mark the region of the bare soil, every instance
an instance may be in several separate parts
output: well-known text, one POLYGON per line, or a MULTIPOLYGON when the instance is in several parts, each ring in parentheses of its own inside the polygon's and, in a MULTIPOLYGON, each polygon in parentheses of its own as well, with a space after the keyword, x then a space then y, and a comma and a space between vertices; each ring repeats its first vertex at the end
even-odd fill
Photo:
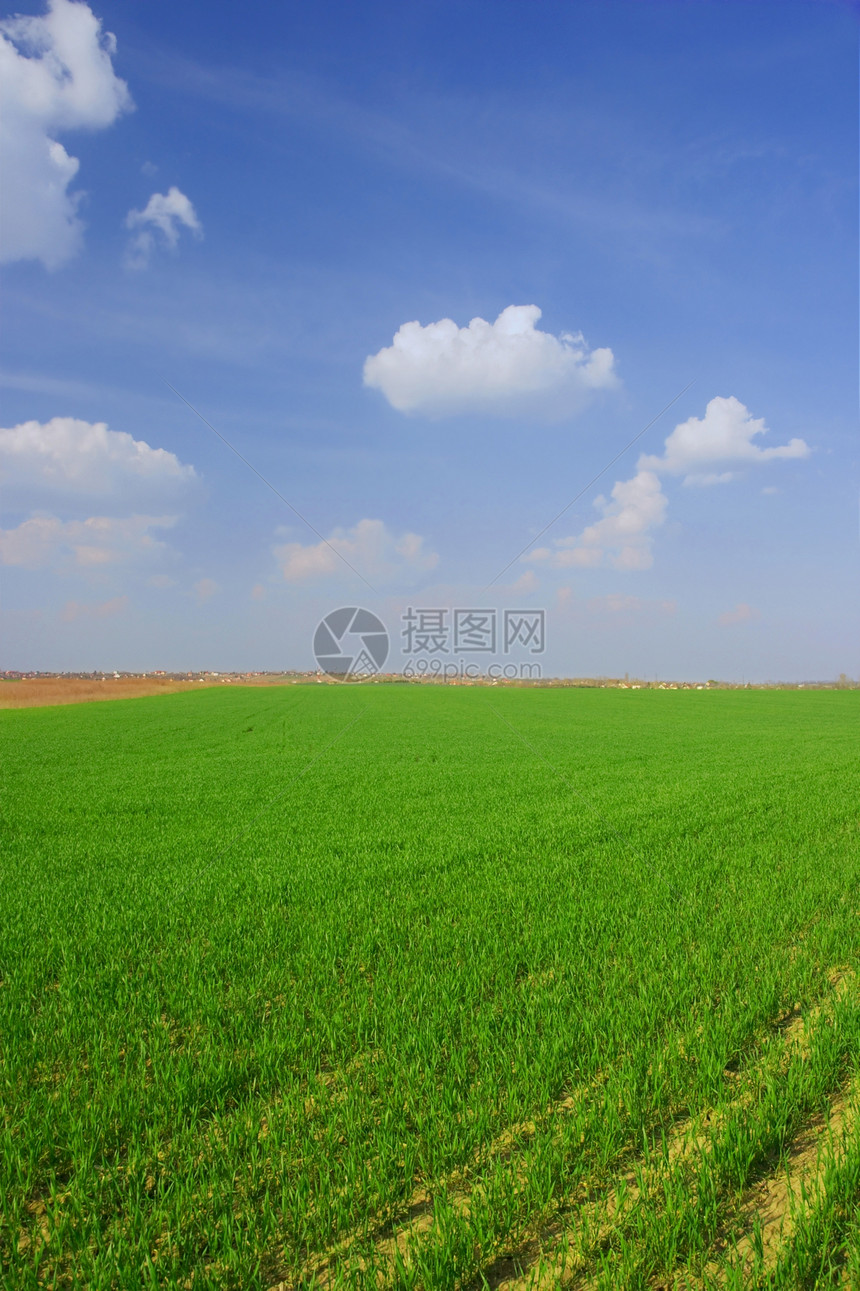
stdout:
POLYGON ((74 677, 59 676, 27 677, 19 679, 0 679, 0 709, 69 704, 167 694, 219 685, 244 686, 298 685, 330 680, 309 674, 284 674, 272 673, 236 674, 212 674, 187 679, 175 676, 166 676, 74 677))
POLYGON ((113 699, 124 699, 159 694, 167 694, 190 689, 202 689, 204 685, 218 684, 218 678, 185 682, 156 677, 89 679, 52 677, 0 682, 0 709, 80 703, 113 699))

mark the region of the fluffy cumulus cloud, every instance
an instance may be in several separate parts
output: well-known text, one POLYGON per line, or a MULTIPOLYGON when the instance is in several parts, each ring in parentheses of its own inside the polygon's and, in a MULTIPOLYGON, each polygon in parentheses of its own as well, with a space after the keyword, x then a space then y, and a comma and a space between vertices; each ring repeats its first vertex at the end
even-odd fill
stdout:
POLYGON ((112 498, 132 491, 135 495, 172 492, 191 483, 196 478, 193 466, 182 464, 174 454, 162 448, 154 448, 124 432, 110 430, 105 422, 93 423, 69 417, 56 417, 45 423, 30 421, 0 431, 0 456, 3 484, 8 498, 10 490, 55 495, 112 498))
POLYGON ((33 569, 54 566, 93 571, 104 567, 152 557, 166 551, 166 544, 152 534, 152 530, 171 528, 176 522, 176 517, 136 515, 124 518, 100 517, 66 521, 50 514, 30 517, 15 528, 0 531, 0 564, 33 569))
POLYGON ((744 404, 734 397, 714 397, 708 404, 703 418, 692 417, 676 426, 665 442, 663 456, 641 457, 640 467, 685 476, 684 483, 704 485, 729 482, 733 477, 733 471, 714 469, 728 465, 761 464, 782 459, 795 459, 808 457, 810 450, 804 440, 795 437, 783 446, 761 447, 755 440, 768 433, 764 420, 754 418, 744 404))
POLYGON ((75 255, 81 244, 83 226, 77 212, 81 194, 68 191, 79 169, 79 161, 68 153, 56 136, 68 131, 104 129, 133 105, 126 85, 113 71, 114 37, 101 31, 101 24, 86 4, 63 0, 51 0, 44 16, 17 16, 0 23, 0 114, 0 165, 4 178, 0 194, 1 257, 4 262, 38 258, 51 270, 75 255))
POLYGON ((164 554, 168 546, 156 533, 174 526, 177 516, 142 512, 146 506, 166 504, 196 479, 195 471, 170 452, 132 438, 130 434, 110 430, 105 423, 92 423, 68 417, 57 417, 45 423, 31 421, 0 430, 0 456, 5 503, 31 515, 16 526, 0 531, 0 564, 31 569, 51 567, 61 570, 96 573, 105 567, 151 560, 164 554), (110 503, 114 515, 87 515, 95 503, 110 503), (54 514, 55 507, 66 514, 54 514))
POLYGON ((629 480, 616 482, 609 500, 599 496, 594 502, 603 517, 577 535, 557 540, 552 546, 533 550, 525 559, 542 563, 554 568, 586 568, 607 565, 622 570, 640 570, 649 568, 653 562, 652 545, 652 531, 664 522, 667 502, 658 477, 652 471, 640 470, 629 480))
POLYGON ((198 237, 202 237, 202 227, 192 203, 175 185, 165 194, 153 193, 144 210, 131 210, 126 218, 126 228, 139 231, 131 241, 127 254, 127 263, 134 268, 145 267, 156 244, 156 237, 168 248, 174 250, 177 246, 181 230, 185 227, 198 237))
MULTIPOLYGON (((714 469, 727 464, 757 464, 808 457, 810 449, 803 439, 793 438, 786 445, 763 448, 754 439, 768 432, 763 420, 754 418, 744 404, 733 397, 716 397, 707 404, 704 418, 692 417, 676 426, 665 440, 663 455, 641 455, 633 478, 615 483, 609 502, 601 496, 594 502, 603 517, 577 535, 555 540, 552 546, 534 549, 523 557, 523 561, 541 563, 550 568, 610 566, 620 570, 645 570, 653 564, 653 531, 664 523, 668 501, 662 489, 660 474, 683 475, 685 484, 727 483, 734 478, 734 472, 714 469)), ((732 618, 719 621, 738 622, 743 620, 732 618)))
POLYGON ((439 555, 426 549, 422 536, 408 532, 398 536, 391 534, 382 520, 362 519, 351 530, 336 529, 327 542, 306 545, 296 542, 286 543, 273 549, 286 581, 293 583, 311 583, 348 573, 343 558, 364 576, 378 582, 418 575, 436 568, 439 555))
POLYGON ((394 337, 392 345, 367 358, 364 367, 364 385, 379 390, 396 410, 433 417, 469 413, 503 416, 537 416, 551 420, 564 418, 580 411, 594 393, 617 385, 612 350, 605 348, 590 350, 581 334, 565 333, 557 337, 536 328, 542 312, 536 305, 508 306, 492 324, 478 317, 462 328, 449 318, 423 326, 418 321, 403 324, 394 337))

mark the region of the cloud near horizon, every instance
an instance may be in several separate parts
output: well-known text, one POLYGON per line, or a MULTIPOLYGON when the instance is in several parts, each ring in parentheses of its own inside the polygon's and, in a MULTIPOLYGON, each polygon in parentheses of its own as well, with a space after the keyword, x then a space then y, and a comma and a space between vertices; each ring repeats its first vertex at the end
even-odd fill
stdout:
POLYGON ((51 0, 44 16, 15 16, 0 22, 0 85, 2 89, 2 122, 0 126, 0 163, 5 178, 0 193, 0 224, 2 231, 0 258, 4 263, 30 259, 40 259, 47 269, 57 268, 81 250, 84 226, 77 213, 82 193, 68 190, 79 169, 79 161, 68 153, 55 136, 74 129, 102 130, 134 107, 126 83, 115 75, 111 60, 116 48, 114 36, 101 30, 101 23, 86 4, 62 0, 51 0))
POLYGON ((193 466, 184 464, 170 451, 152 446, 124 432, 110 430, 105 422, 93 423, 70 417, 55 417, 43 424, 33 420, 8 428, 0 428, 0 453, 3 459, 2 481, 5 491, 12 489, 68 497, 114 498, 127 493, 172 493, 198 479, 193 466))
POLYGON ((593 504, 603 513, 603 518, 586 528, 577 536, 555 540, 554 548, 537 548, 522 559, 543 563, 552 568, 592 568, 606 564, 618 570, 641 570, 649 568, 653 562, 651 530, 664 523, 667 501, 656 474, 650 471, 640 471, 629 480, 616 482, 609 501, 600 495, 593 504))
POLYGON ((338 575, 350 575, 341 555, 361 574, 378 582, 414 577, 434 569, 438 563, 438 554, 425 549, 423 537, 413 533, 405 533, 399 536, 390 533, 383 521, 375 519, 362 519, 351 529, 336 529, 327 541, 309 545, 293 542, 274 547, 273 551, 286 581, 293 583, 310 583, 338 575))
POLYGON ((768 463, 776 460, 806 458, 811 450, 804 440, 795 437, 786 445, 761 449, 752 439, 768 432, 763 419, 754 419, 745 405, 733 396, 711 398, 703 418, 692 417, 676 426, 665 440, 663 456, 641 454, 634 477, 615 483, 609 503, 602 495, 593 502, 604 517, 575 536, 554 540, 552 547, 537 548, 521 557, 524 563, 539 562, 550 568, 594 568, 605 564, 619 570, 646 570, 653 564, 652 531, 664 523, 668 503, 658 474, 662 472, 672 475, 685 474, 684 485, 727 483, 735 477, 733 472, 708 471, 701 468, 732 463, 768 463))
POLYGON ((436 418, 466 413, 508 417, 533 416, 556 421, 580 412, 596 392, 618 386, 611 348, 589 349, 581 333, 564 333, 557 337, 535 327, 543 312, 536 305, 510 306, 503 310, 492 324, 478 316, 462 329, 450 318, 423 326, 417 320, 403 324, 393 338, 392 345, 365 359, 363 377, 365 386, 380 390, 392 407, 399 411, 436 418))
POLYGON ((167 544, 151 534, 150 530, 171 528, 178 521, 176 516, 91 517, 85 520, 64 521, 53 515, 39 515, 30 518, 14 528, 0 531, 0 564, 32 569, 63 565, 91 571, 105 567, 160 555, 167 550, 167 544))

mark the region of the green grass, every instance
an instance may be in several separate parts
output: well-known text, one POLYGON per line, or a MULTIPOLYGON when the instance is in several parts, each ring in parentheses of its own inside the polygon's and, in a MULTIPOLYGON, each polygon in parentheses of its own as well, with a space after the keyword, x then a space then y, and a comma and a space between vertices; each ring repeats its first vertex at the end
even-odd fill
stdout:
MULTIPOLYGON (((493 1283, 508 1256, 525 1265, 558 1257, 602 1286, 655 1286, 681 1269, 702 1280, 715 1257, 727 1262, 747 1189, 774 1169, 796 1132, 857 1072, 860 1037, 856 992, 835 996, 827 973, 858 967, 860 890, 858 695, 853 692, 683 692, 315 686, 234 689, 1 714, 4 839, 0 893, 0 1072, 3 1108, 0 1220, 4 1286, 262 1288, 275 1284, 457 1288, 493 1283), (672 1156, 675 1126, 707 1115, 707 1146, 689 1158, 672 1156), (806 1044, 793 1049, 781 1022, 797 1004, 808 1021, 806 1044), (615 1213, 606 1203, 625 1173, 641 1182, 615 1213)), ((830 1285, 839 1268, 856 1267, 857 1136, 823 1204, 812 1208, 782 1258, 779 1285, 830 1285)))

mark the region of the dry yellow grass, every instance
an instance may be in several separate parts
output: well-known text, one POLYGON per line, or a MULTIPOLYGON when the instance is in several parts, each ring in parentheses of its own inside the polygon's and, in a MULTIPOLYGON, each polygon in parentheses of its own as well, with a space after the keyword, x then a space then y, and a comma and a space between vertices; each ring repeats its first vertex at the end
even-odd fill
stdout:
POLYGON ((53 677, 8 681, 0 684, 0 708, 14 708, 81 703, 168 693, 197 688, 210 684, 217 684, 217 679, 184 682, 166 678, 155 677, 90 679, 53 677))
POLYGON ((236 674, 228 676, 214 675, 199 679, 187 680, 161 676, 86 678, 52 677, 29 678, 0 682, 0 709, 18 708, 83 703, 116 699, 125 699, 199 689, 205 686, 236 685, 248 686, 296 684, 307 679, 271 674, 244 677, 236 674))

